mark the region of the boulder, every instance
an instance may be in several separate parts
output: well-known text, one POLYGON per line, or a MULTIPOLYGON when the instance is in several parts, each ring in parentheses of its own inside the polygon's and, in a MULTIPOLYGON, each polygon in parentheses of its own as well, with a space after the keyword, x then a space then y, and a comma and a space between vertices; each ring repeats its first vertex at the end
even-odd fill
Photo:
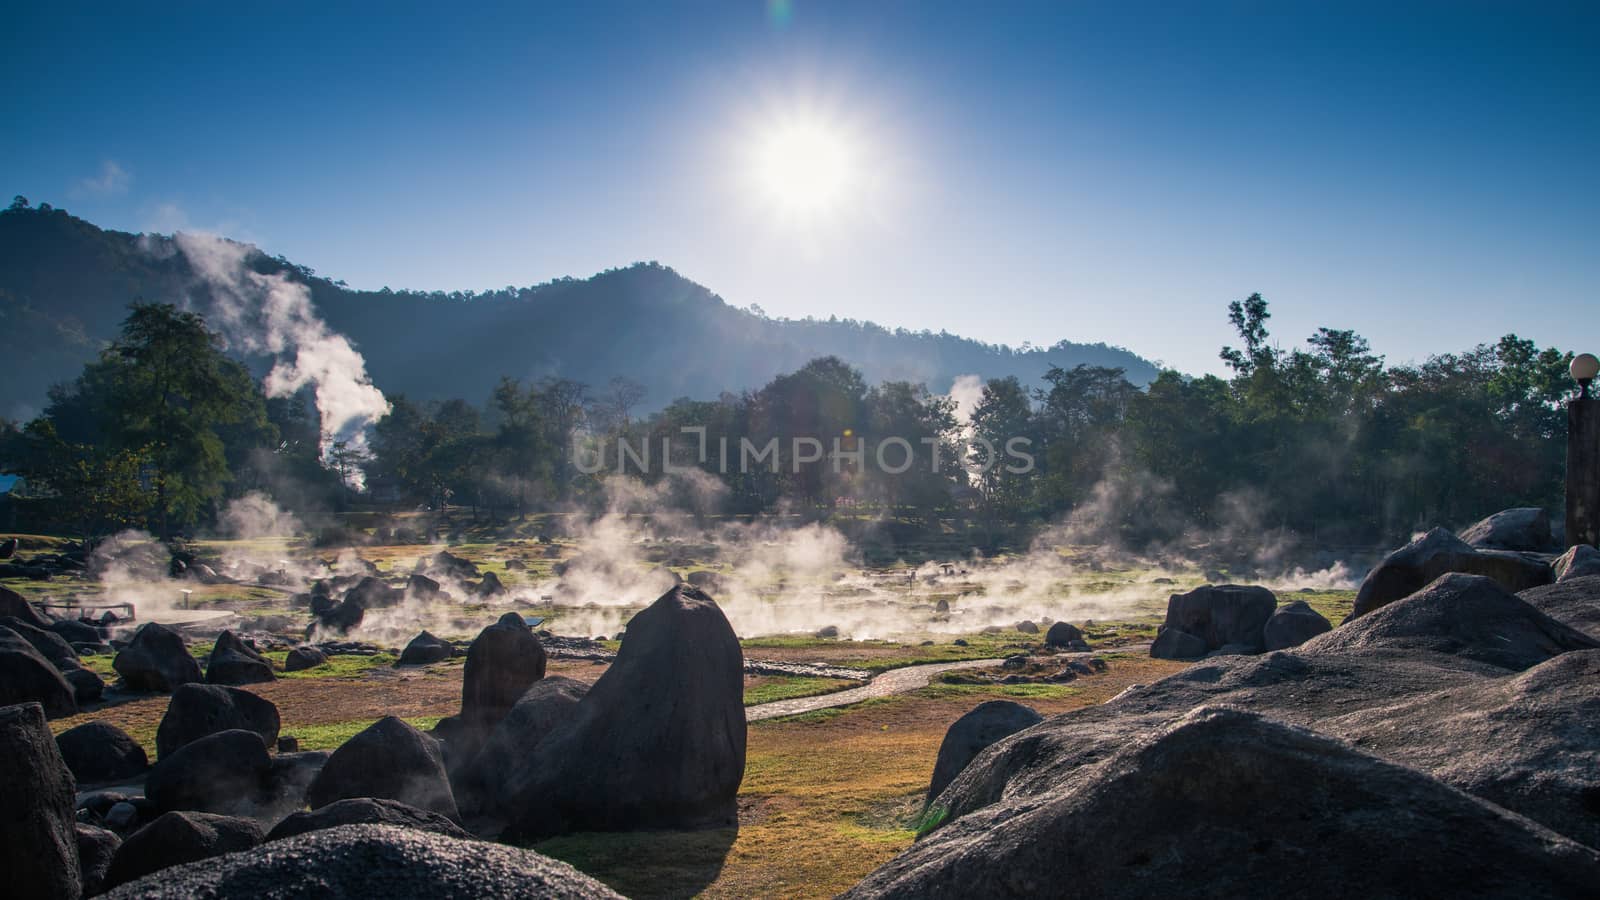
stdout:
POLYGON ((575 718, 580 702, 590 688, 588 684, 559 676, 550 676, 535 682, 500 721, 475 755, 452 766, 456 771, 457 801, 465 804, 465 811, 481 812, 503 819, 511 818, 515 810, 506 802, 509 793, 501 785, 506 774, 521 766, 523 757, 533 752, 546 737, 575 718))
POLYGON ((126 885, 106 895, 107 900, 189 900, 199 897, 221 900, 315 897, 469 897, 481 900, 521 900, 532 897, 554 900, 621 900, 620 895, 569 866, 529 850, 476 841, 466 841, 414 829, 382 825, 348 825, 303 834, 216 859, 176 867, 126 885))
POLYGON ((169 755, 164 754, 150 771, 145 784, 145 795, 159 811, 187 810, 228 815, 254 815, 259 808, 272 764, 266 745, 255 731, 235 729, 206 736, 184 745, 169 755))
POLYGON ((102 893, 106 886, 105 880, 113 858, 122 841, 116 833, 106 829, 79 822, 74 829, 78 852, 83 896, 90 897, 102 893))
POLYGON ((177 632, 157 623, 148 623, 141 626, 127 646, 118 653, 113 662, 113 667, 130 690, 171 693, 184 684, 202 682, 203 678, 198 661, 190 654, 182 638, 177 632))
POLYGON ((1038 625, 1030 620, 1024 620, 1015 624, 1014 629, 1020 633, 1027 634, 1038 634, 1040 630, 1038 625))
POLYGON ((349 825, 371 824, 395 826, 420 830, 464 840, 471 840, 472 836, 448 818, 434 812, 420 809, 395 800, 367 798, 352 798, 334 802, 315 810, 297 812, 289 816, 272 829, 265 840, 274 841, 314 831, 349 825))
POLYGON ((93 721, 72 728, 58 735, 56 740, 61 756, 79 784, 91 784, 125 780, 139 776, 149 768, 147 756, 142 746, 121 729, 107 722, 93 721))
POLYGON ((486 736, 510 710, 533 683, 544 677, 547 663, 546 654, 540 642, 518 613, 506 613, 494 624, 483 629, 469 648, 464 665, 461 714, 466 726, 486 736))
POLYGON ((214 685, 239 685, 268 682, 276 679, 270 661, 235 635, 232 631, 224 630, 217 638, 206 665, 206 683, 214 685))
POLYGON ((264 840, 262 827, 252 819, 203 813, 166 812, 125 839, 117 850, 105 875, 105 885, 113 887, 171 867, 253 848, 264 840))
POLYGON ((1481 550, 1468 544, 1446 530, 1437 528, 1392 552, 1370 571, 1359 588, 1350 619, 1357 618, 1394 601, 1417 592, 1442 575, 1453 572, 1491 577, 1508 591, 1515 592, 1550 583, 1553 578, 1550 566, 1540 558, 1507 551, 1481 550))
POLYGON ((440 582, 420 574, 412 574, 408 580, 406 591, 414 598, 425 601, 430 601, 439 597, 443 592, 440 582))
POLYGON ((86 622, 74 619, 63 619, 49 623, 48 630, 59 635, 73 645, 85 644, 102 645, 104 640, 103 636, 99 628, 86 622))
POLYGON ((1545 552, 1552 549, 1553 543, 1550 517, 1544 509, 1529 507, 1508 509, 1489 516, 1460 532, 1459 537, 1469 545, 1480 548, 1532 552, 1545 552))
POLYGON ((997 741, 1042 721, 1042 717, 1031 708, 1008 700, 991 700, 983 703, 954 722, 947 731, 938 752, 926 800, 931 803, 979 753, 997 741))
POLYGON ((15 537, 11 537, 0 542, 0 559, 9 559, 13 557, 19 545, 19 540, 15 537))
POLYGON ((1304 649, 1322 652, 1370 650, 1376 648, 1447 653, 1519 672, 1563 652, 1600 647, 1600 642, 1546 615, 1486 576, 1447 573, 1416 593, 1345 624, 1302 645, 1304 649))
POLYGON ((11 629, 0 626, 0 704, 7 705, 32 702, 39 703, 47 716, 52 719, 72 715, 78 711, 75 688, 31 643, 11 629))
POLYGON ((1057 893, 1064 883, 1092 885, 1094 896, 1117 898, 1164 896, 1469 896, 1543 898, 1584 896, 1600 881, 1600 853, 1419 772, 1357 751, 1346 743, 1239 710, 1203 706, 1095 765, 1081 767, 1041 796, 1000 802, 939 828, 844 895, 849 898, 1015 896, 1057 893))
POLYGON ((1263 646, 1263 627, 1278 606, 1273 593, 1264 587, 1225 584, 1216 586, 1206 585, 1184 594, 1170 595, 1164 629, 1176 629, 1203 640, 1207 651, 1215 650, 1229 644, 1254 648, 1258 652, 1263 646))
POLYGON ((81 892, 74 809, 75 783, 48 728, 43 708, 37 702, 0 707, 0 795, 4 800, 4 814, 0 816, 0 877, 4 878, 5 896, 18 900, 50 900, 79 897, 81 892))
POLYGON ((64 679, 72 686, 76 700, 80 706, 97 701, 103 696, 105 685, 104 680, 96 673, 76 663, 73 663, 61 669, 64 679))
POLYGON ((431 664, 451 658, 455 653, 455 647, 449 642, 424 630, 409 642, 396 662, 395 666, 410 666, 431 664))
POLYGON ((479 598, 486 598, 500 596, 506 594, 506 589, 496 574, 492 571, 484 573, 481 581, 473 589, 472 594, 479 598))
POLYGON ((284 668, 286 672, 294 672, 314 668, 327 662, 328 658, 324 652, 317 647, 309 645, 303 645, 292 648, 287 654, 284 668))
POLYGON ((10 589, 0 585, 0 617, 16 618, 38 628, 50 628, 51 620, 46 617, 21 595, 10 589))
POLYGON ((1600 641, 1600 574, 1566 579, 1553 584, 1522 591, 1517 596, 1551 617, 1600 641))
POLYGON ((175 692, 159 725, 156 736, 157 757, 163 759, 187 744, 209 735, 234 729, 249 730, 259 735, 264 745, 271 746, 277 739, 280 729, 280 715, 274 703, 247 690, 219 685, 189 684, 181 687, 175 692))
POLYGON ((1316 723, 1318 729, 1352 743, 1365 751, 1429 772, 1449 784, 1522 815, 1589 847, 1600 847, 1600 820, 1595 804, 1600 795, 1600 649, 1561 653, 1519 674, 1398 700, 1316 723))
POLYGON ((502 785, 516 812, 510 831, 530 838, 579 830, 626 830, 733 825, 736 821, 736 794, 744 772, 746 742, 743 653, 723 612, 709 596, 690 586, 679 584, 631 619, 614 662, 580 701, 575 717, 544 739, 502 776, 502 785))
POLYGON ((1080 629, 1068 622, 1061 621, 1052 624, 1046 633, 1045 641, 1046 645, 1061 648, 1065 648, 1080 644, 1087 646, 1084 636, 1080 629))
POLYGON ((432 556, 417 560, 416 571, 436 574, 460 581, 478 577, 479 571, 477 565, 468 560, 452 554, 447 551, 440 551, 432 556))
POLYGON ((1154 658, 1179 660, 1200 658, 1206 654, 1206 642, 1201 638, 1187 633, 1175 627, 1161 627, 1151 646, 1150 655, 1154 658))
POLYGON ((15 617, 0 617, 0 627, 8 628, 27 641, 46 659, 60 670, 79 666, 79 655, 67 640, 54 631, 39 627, 15 617))
POLYGON ((1572 579, 1600 575, 1600 552, 1588 545, 1580 544, 1570 548, 1552 564, 1552 570, 1558 583, 1572 579))
POLYGON ((310 786, 306 801, 315 809, 343 799, 362 797, 396 800, 455 819, 459 817, 437 741, 393 716, 383 718, 348 740, 333 753, 310 786))
POLYGON ((1331 623, 1304 601, 1297 600, 1276 609, 1266 622, 1263 631, 1265 650, 1270 651, 1288 649, 1333 629, 1331 623))

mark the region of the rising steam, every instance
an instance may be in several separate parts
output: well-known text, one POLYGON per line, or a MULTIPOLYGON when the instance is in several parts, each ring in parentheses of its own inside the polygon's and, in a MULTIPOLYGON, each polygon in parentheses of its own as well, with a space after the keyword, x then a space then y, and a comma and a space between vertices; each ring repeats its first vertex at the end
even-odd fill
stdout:
POLYGON ((261 274, 248 265, 259 250, 209 234, 182 232, 173 237, 178 248, 210 293, 210 319, 231 343, 249 352, 271 355, 275 363, 263 382, 268 397, 287 397, 307 387, 312 388, 320 418, 324 454, 337 440, 364 447, 365 429, 386 414, 390 406, 367 373, 364 359, 347 338, 331 329, 315 312, 309 289, 281 273, 261 274))

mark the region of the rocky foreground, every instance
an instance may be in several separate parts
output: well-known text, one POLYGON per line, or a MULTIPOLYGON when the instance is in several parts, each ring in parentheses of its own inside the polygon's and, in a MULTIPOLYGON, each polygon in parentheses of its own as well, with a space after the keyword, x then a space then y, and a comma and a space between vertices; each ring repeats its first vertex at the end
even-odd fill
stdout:
POLYGON ((929 801, 926 836, 848 893, 849 897, 1439 896, 1594 897, 1600 889, 1600 657, 1600 576, 1577 577, 1515 595, 1487 576, 1453 573, 1287 651, 1216 657, 1103 704, 1024 727, 986 747, 929 801))
MULTIPOLYGON (((568 866, 485 838, 532 840, 569 832, 732 825, 745 762, 742 651, 722 611, 710 597, 687 585, 672 589, 635 617, 611 667, 592 685, 545 675, 546 652, 520 616, 511 613, 482 631, 466 653, 461 711, 427 734, 397 718, 385 716, 331 752, 299 752, 279 741, 279 714, 271 702, 239 687, 200 683, 198 665, 175 635, 158 625, 145 625, 117 658, 124 683, 147 674, 146 688, 173 694, 156 734, 157 758, 152 766, 137 742, 105 723, 87 723, 52 738, 40 700, 0 707, 0 791, 9 809, 0 826, 0 862, 8 876, 6 896, 19 898, 134 897, 611 897, 614 892, 568 866)), ((226 633, 206 666, 249 672, 259 655, 226 633)))

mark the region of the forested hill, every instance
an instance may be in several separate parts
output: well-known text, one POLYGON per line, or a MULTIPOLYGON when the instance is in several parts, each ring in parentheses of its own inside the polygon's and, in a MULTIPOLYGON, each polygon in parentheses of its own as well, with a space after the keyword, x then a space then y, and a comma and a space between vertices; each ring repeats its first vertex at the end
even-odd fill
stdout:
MULTIPOLYGON (((599 386, 620 374, 648 387, 644 406, 654 408, 682 395, 702 399, 756 387, 819 356, 835 355, 862 370, 869 381, 911 380, 944 392, 957 375, 972 373, 988 378, 1013 374, 1034 385, 1051 366, 1096 365, 1122 367, 1132 382, 1143 385, 1157 374, 1151 363, 1120 347, 1063 341, 1047 349, 1015 350, 943 333, 892 330, 853 320, 775 320, 730 305, 717 295, 660 264, 638 264, 593 276, 483 293, 355 291, 285 260, 260 256, 253 262, 258 271, 284 271, 310 286, 316 305, 329 324, 355 340, 377 385, 387 393, 402 392, 416 399, 464 398, 481 403, 502 375, 528 378, 555 375, 599 386)), ((49 385, 70 380, 116 331, 131 300, 192 301, 204 313, 204 289, 168 238, 104 230, 59 210, 43 206, 0 211, 0 353, 8 363, 0 388, 0 415, 13 417, 42 405, 49 385)))

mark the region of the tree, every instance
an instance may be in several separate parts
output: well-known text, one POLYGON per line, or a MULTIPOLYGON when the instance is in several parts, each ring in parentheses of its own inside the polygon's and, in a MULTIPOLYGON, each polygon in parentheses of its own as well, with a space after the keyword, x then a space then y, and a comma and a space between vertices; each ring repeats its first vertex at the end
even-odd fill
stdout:
POLYGON ((207 330, 201 317, 168 304, 135 303, 122 327, 121 336, 71 385, 54 389, 46 412, 65 441, 142 454, 148 464, 153 504, 152 516, 163 538, 170 538, 174 522, 194 523, 220 499, 231 476, 223 432, 233 426, 243 432, 237 439, 259 443, 274 437, 260 389, 241 364, 224 356, 219 339, 207 330))

